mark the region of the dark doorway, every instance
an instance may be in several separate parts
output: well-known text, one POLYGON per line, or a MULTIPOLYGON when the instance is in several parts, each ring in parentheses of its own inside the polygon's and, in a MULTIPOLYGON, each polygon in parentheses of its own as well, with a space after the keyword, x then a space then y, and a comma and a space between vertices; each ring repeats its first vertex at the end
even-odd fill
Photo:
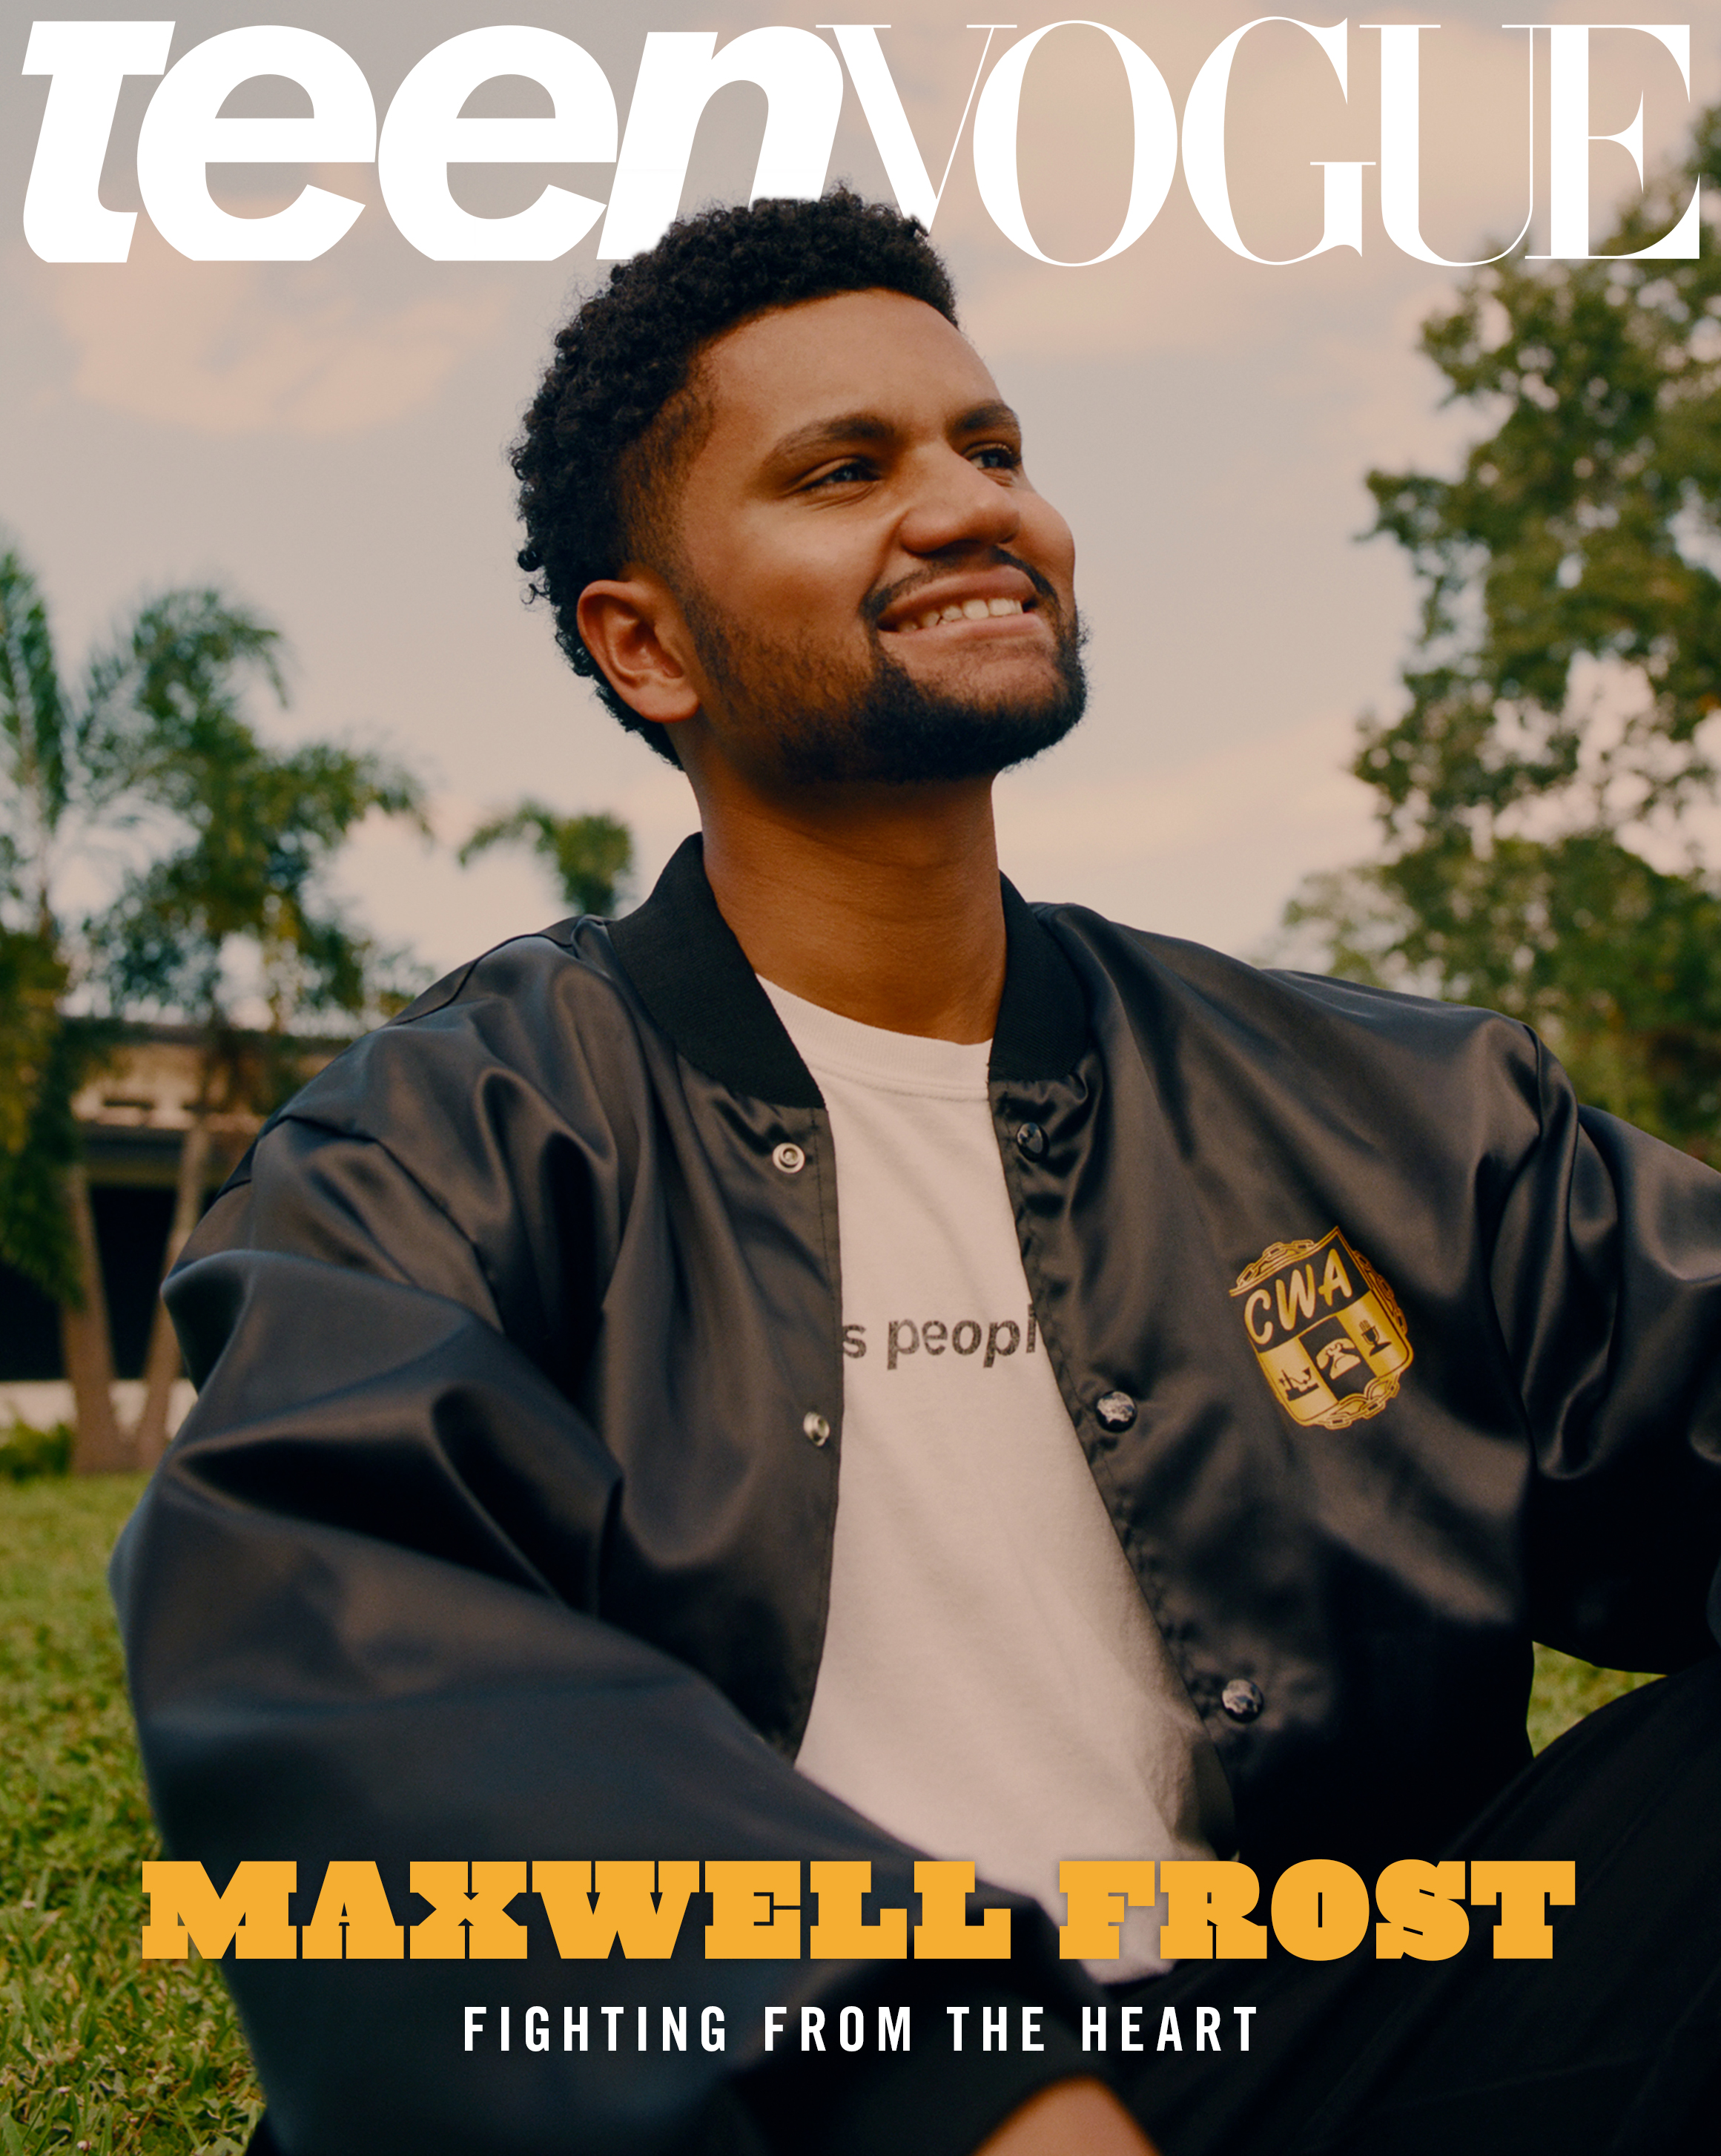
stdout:
POLYGON ((110 1318, 116 1376, 121 1379, 142 1377, 175 1198, 173 1189, 161 1187, 114 1185, 95 1188, 91 1194, 110 1318))
POLYGON ((0 1381, 24 1382, 59 1378, 63 1373, 58 1313, 55 1305, 26 1278, 9 1266, 0 1265, 0 1381))
MULTIPOLYGON (((116 1377, 133 1379, 142 1376, 174 1202, 173 1189, 157 1186, 111 1185, 95 1188, 91 1194, 112 1337, 116 1377)), ((0 1383, 50 1380, 64 1376, 57 1308, 35 1286, 9 1267, 0 1265, 0 1383)))

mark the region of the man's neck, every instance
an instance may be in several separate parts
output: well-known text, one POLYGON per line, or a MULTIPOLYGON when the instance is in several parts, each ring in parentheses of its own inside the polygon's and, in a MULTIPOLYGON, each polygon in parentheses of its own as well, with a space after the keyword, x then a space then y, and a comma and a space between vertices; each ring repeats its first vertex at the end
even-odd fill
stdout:
POLYGON ((755 972, 791 993, 861 1023, 897 1032, 965 1042, 987 1040, 992 1034, 1004 979, 1005 936, 989 781, 935 787, 844 788, 791 803, 715 798, 701 788, 705 870, 719 906, 755 972))

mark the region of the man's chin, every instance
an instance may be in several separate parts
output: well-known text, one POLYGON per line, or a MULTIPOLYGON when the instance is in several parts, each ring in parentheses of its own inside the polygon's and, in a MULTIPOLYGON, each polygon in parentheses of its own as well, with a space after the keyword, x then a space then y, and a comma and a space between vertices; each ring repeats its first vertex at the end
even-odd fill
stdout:
POLYGON ((872 666, 844 680, 789 654, 771 666, 771 654, 748 644, 721 617, 684 601, 705 670, 771 742, 779 778, 791 784, 914 784, 989 778, 1041 754, 1066 737, 1083 713, 1086 690, 1080 656, 1083 633, 1075 619, 1058 625, 1053 649, 1015 650, 976 638, 966 654, 952 644, 946 659, 933 649, 906 663, 875 639, 872 666))
POLYGON ((786 777, 802 783, 914 784, 990 778, 1044 752, 1066 737, 1082 716, 1083 700, 1078 690, 1019 702, 975 704, 923 694, 887 700, 875 697, 845 719, 796 729, 779 737, 786 777))

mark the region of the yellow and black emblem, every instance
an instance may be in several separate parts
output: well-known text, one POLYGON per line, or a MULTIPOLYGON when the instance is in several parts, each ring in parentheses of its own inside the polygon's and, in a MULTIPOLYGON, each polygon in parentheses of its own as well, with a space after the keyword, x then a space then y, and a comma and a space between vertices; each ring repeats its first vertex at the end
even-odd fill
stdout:
POLYGON ((1261 1367, 1277 1399, 1299 1424, 1341 1430, 1378 1414, 1396 1394, 1413 1355, 1402 1311, 1387 1283, 1334 1227, 1320 1240, 1274 1244, 1241 1273, 1230 1295, 1242 1301, 1243 1322, 1261 1367))

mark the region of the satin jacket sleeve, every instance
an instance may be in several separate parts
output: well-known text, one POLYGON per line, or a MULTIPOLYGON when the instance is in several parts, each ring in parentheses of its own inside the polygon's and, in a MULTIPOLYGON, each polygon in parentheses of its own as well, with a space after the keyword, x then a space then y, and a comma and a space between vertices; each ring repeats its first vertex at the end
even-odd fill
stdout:
POLYGON ((1721 1183, 1710 1168, 1607 1114, 1578 1104, 1563 1070, 1536 1044, 1540 1141, 1505 1195, 1489 1270, 1503 1343, 1517 1378, 1536 1476, 1526 1531, 1525 1565, 1537 1638, 1606 1666, 1663 1672, 1713 1650, 1721 1626, 1721 1183))

